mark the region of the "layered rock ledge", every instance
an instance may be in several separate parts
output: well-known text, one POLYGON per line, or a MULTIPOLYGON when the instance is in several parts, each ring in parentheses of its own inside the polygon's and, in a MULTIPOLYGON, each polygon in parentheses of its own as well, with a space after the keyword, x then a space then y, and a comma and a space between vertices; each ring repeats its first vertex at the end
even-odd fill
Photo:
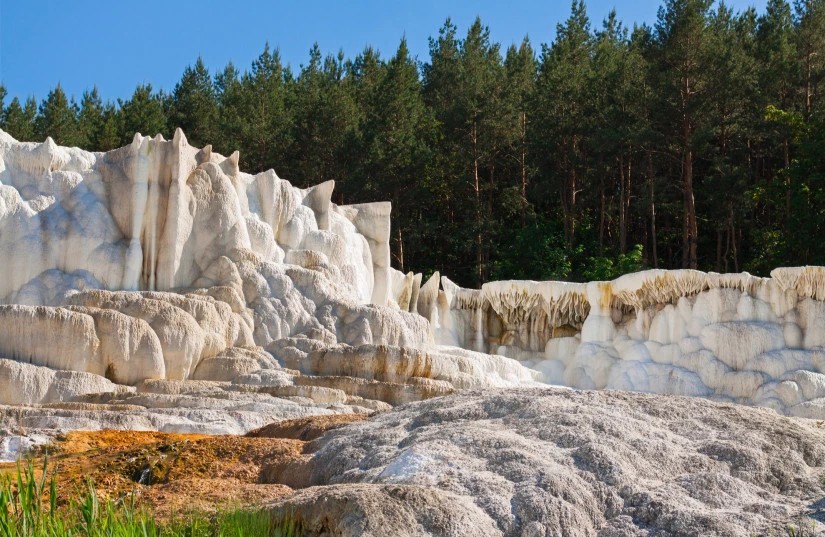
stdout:
POLYGON ((541 382, 585 389, 612 389, 692 396, 769 407, 788 415, 825 419, 825 267, 777 268, 768 279, 741 274, 649 270, 602 283, 508 281, 487 283, 479 290, 463 289, 442 275, 403 274, 390 266, 390 203, 339 205, 332 203, 333 181, 301 190, 271 171, 254 174, 242 172, 238 152, 227 157, 189 144, 179 129, 171 140, 136 134, 131 145, 101 154, 44 143, 21 143, 0 131, 0 379, 0 425, 8 432, 105 427, 205 433, 243 433, 274 420, 333 413, 368 413, 465 389, 534 386, 541 382))

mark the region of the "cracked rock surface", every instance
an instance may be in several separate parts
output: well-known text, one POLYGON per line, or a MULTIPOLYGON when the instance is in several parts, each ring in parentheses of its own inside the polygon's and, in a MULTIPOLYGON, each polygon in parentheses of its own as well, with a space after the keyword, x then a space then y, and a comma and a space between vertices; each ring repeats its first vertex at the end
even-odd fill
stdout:
POLYGON ((318 485, 275 503, 275 510, 293 509, 315 529, 326 530, 343 535, 417 535, 448 530, 450 535, 583 535, 625 536, 636 535, 786 535, 789 526, 811 532, 821 531, 817 504, 822 500, 825 471, 825 431, 819 422, 779 416, 774 411, 706 401, 702 399, 605 391, 580 391, 552 388, 471 391, 397 407, 393 410, 328 433, 314 442, 312 458, 300 463, 310 485, 318 485), (406 526, 386 524, 387 513, 401 496, 415 498, 398 515, 406 526))

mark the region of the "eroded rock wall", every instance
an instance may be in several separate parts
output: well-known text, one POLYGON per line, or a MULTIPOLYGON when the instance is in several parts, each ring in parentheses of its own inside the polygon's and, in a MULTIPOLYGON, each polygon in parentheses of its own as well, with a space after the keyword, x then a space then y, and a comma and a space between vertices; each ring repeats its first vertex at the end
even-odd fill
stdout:
POLYGON ((765 406, 794 415, 820 418, 825 412, 825 273, 822 267, 777 268, 768 279, 746 274, 716 274, 690 270, 678 271, 651 270, 623 276, 613 281, 578 284, 520 281, 492 282, 477 290, 463 289, 443 278, 434 330, 438 342, 508 356, 542 372, 546 382, 587 389, 614 389, 694 396, 765 406))
MULTIPOLYGON (((54 370, 87 373, 126 387, 149 381, 213 381, 270 390, 270 396, 374 409, 472 387, 513 387, 543 381, 577 388, 616 389, 696 396, 766 406, 794 415, 825 418, 825 268, 777 268, 770 278, 691 271, 646 271, 605 282, 586 283, 510 281, 486 283, 480 290, 463 289, 438 274, 402 273, 390 267, 390 203, 337 206, 331 202, 333 181, 305 189, 295 188, 271 170, 254 175, 240 171, 238 153, 225 157, 205 148, 191 147, 180 129, 170 141, 136 135, 131 145, 102 154, 46 143, 19 143, 0 130, 0 295, 0 357, 54 370)), ((11 403, 21 398, 0 395, 0 403, 11 403)))
POLYGON ((6 389, 0 391, 0 405, 30 405, 13 413, 0 406, 0 422, 28 428, 82 428, 105 426, 201 432, 242 432, 278 418, 333 412, 369 412, 471 386, 512 386, 535 383, 540 375, 505 357, 433 350, 432 326, 421 312, 431 311, 438 294, 438 277, 421 287, 421 275, 398 273, 389 266, 390 203, 338 206, 332 203, 333 181, 302 190, 279 178, 272 170, 253 175, 240 171, 238 152, 226 158, 206 148, 191 147, 179 129, 172 140, 136 134, 131 145, 104 154, 57 146, 50 138, 44 143, 21 143, 0 131, 0 323, 0 357, 6 389))

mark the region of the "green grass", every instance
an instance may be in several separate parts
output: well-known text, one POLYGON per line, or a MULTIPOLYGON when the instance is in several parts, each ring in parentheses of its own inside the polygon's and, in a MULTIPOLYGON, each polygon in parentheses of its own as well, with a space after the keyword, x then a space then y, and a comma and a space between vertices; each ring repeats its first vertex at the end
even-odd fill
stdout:
POLYGON ((88 484, 86 493, 78 498, 69 498, 66 506, 60 504, 55 476, 48 473, 48 461, 45 457, 42 472, 39 478, 31 459, 25 464, 18 463, 16 474, 0 476, 0 537, 235 537, 254 536, 293 537, 303 534, 300 524, 294 518, 275 519, 266 511, 231 511, 212 515, 196 514, 165 524, 159 524, 147 513, 135 507, 133 496, 121 502, 99 500, 92 482, 88 484))

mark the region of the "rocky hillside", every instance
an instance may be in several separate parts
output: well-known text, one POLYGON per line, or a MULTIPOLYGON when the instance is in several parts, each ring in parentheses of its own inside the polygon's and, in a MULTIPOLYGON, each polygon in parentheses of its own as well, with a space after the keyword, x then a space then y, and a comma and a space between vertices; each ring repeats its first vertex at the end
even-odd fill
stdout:
POLYGON ((810 535, 822 531, 825 466, 825 431, 821 422, 778 416, 774 411, 706 401, 701 399, 607 391, 577 391, 551 388, 467 392, 404 406, 326 434, 311 447, 315 452, 284 467, 279 474, 281 482, 306 489, 278 501, 274 508, 280 512, 294 510, 309 522, 308 527, 335 535, 448 535, 567 536, 786 535, 789 526, 810 535))

